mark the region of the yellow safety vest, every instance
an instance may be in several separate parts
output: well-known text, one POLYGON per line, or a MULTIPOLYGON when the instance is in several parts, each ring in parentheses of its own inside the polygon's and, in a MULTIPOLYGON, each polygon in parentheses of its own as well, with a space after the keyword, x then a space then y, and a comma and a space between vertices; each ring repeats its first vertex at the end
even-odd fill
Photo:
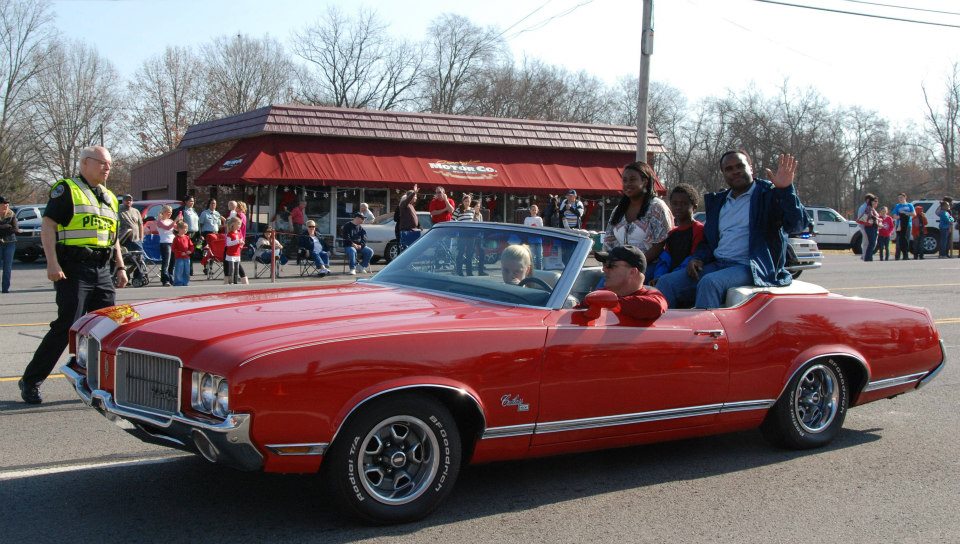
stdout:
POLYGON ((82 246, 94 248, 108 248, 113 246, 115 242, 119 216, 119 203, 112 191, 101 185, 105 202, 101 202, 86 183, 78 183, 68 177, 59 181, 51 191, 51 195, 61 184, 70 189, 73 203, 73 215, 67 226, 57 225, 57 242, 69 246, 82 246))

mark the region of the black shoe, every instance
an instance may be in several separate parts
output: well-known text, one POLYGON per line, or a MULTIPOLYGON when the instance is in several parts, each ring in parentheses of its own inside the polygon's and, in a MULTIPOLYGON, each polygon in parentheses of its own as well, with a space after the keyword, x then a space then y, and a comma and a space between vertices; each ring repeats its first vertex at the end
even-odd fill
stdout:
POLYGON ((39 387, 35 385, 31 387, 27 387, 22 379, 19 379, 18 385, 23 401, 28 404, 38 404, 42 403, 42 398, 40 394, 39 387))

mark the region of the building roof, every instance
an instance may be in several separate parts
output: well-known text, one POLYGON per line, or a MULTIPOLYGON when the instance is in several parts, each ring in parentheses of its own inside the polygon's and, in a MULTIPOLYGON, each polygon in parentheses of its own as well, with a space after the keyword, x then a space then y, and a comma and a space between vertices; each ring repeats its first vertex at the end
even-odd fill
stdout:
MULTIPOLYGON (((272 105, 241 114, 190 126, 179 145, 182 149, 268 134, 396 140, 396 141, 505 146, 623 152, 633 152, 636 148, 636 127, 599 125, 418 113, 295 105, 272 105)), ((648 131, 648 152, 665 153, 665 148, 653 131, 648 131)))

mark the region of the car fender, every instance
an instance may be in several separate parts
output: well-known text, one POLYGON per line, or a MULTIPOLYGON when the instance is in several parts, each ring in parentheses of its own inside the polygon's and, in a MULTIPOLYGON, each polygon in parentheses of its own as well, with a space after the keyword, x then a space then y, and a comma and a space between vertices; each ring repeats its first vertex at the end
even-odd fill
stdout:
POLYGON ((445 391, 460 395, 476 410, 476 415, 480 421, 480 435, 486 427, 486 410, 481 400, 481 396, 468 385, 447 378, 427 376, 414 376, 380 383, 357 392, 340 410, 332 421, 335 431, 329 443, 334 443, 344 424, 351 416, 369 402, 375 399, 391 394, 401 392, 432 391, 445 391))
POLYGON ((782 385, 777 400, 781 397, 784 391, 797 372, 811 361, 832 358, 842 360, 842 366, 854 365, 852 369, 859 369, 860 375, 847 377, 850 388, 849 394, 853 405, 856 399, 865 386, 869 383, 872 372, 867 359, 855 348, 841 344, 825 344, 811 347, 798 353, 787 367, 782 379, 782 385))

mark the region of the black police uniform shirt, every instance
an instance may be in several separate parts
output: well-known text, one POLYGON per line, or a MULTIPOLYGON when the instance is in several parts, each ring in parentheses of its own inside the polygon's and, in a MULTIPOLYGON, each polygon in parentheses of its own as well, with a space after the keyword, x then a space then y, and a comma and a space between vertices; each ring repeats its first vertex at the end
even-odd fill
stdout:
MULTIPOLYGON (((55 188, 51 194, 45 209, 43 216, 48 217, 60 225, 66 227, 72 219, 74 212, 74 204, 70 189, 66 184, 60 184, 55 188)), ((73 180, 80 186, 86 185, 102 203, 105 197, 101 186, 94 188, 81 176, 76 176, 73 180)))

